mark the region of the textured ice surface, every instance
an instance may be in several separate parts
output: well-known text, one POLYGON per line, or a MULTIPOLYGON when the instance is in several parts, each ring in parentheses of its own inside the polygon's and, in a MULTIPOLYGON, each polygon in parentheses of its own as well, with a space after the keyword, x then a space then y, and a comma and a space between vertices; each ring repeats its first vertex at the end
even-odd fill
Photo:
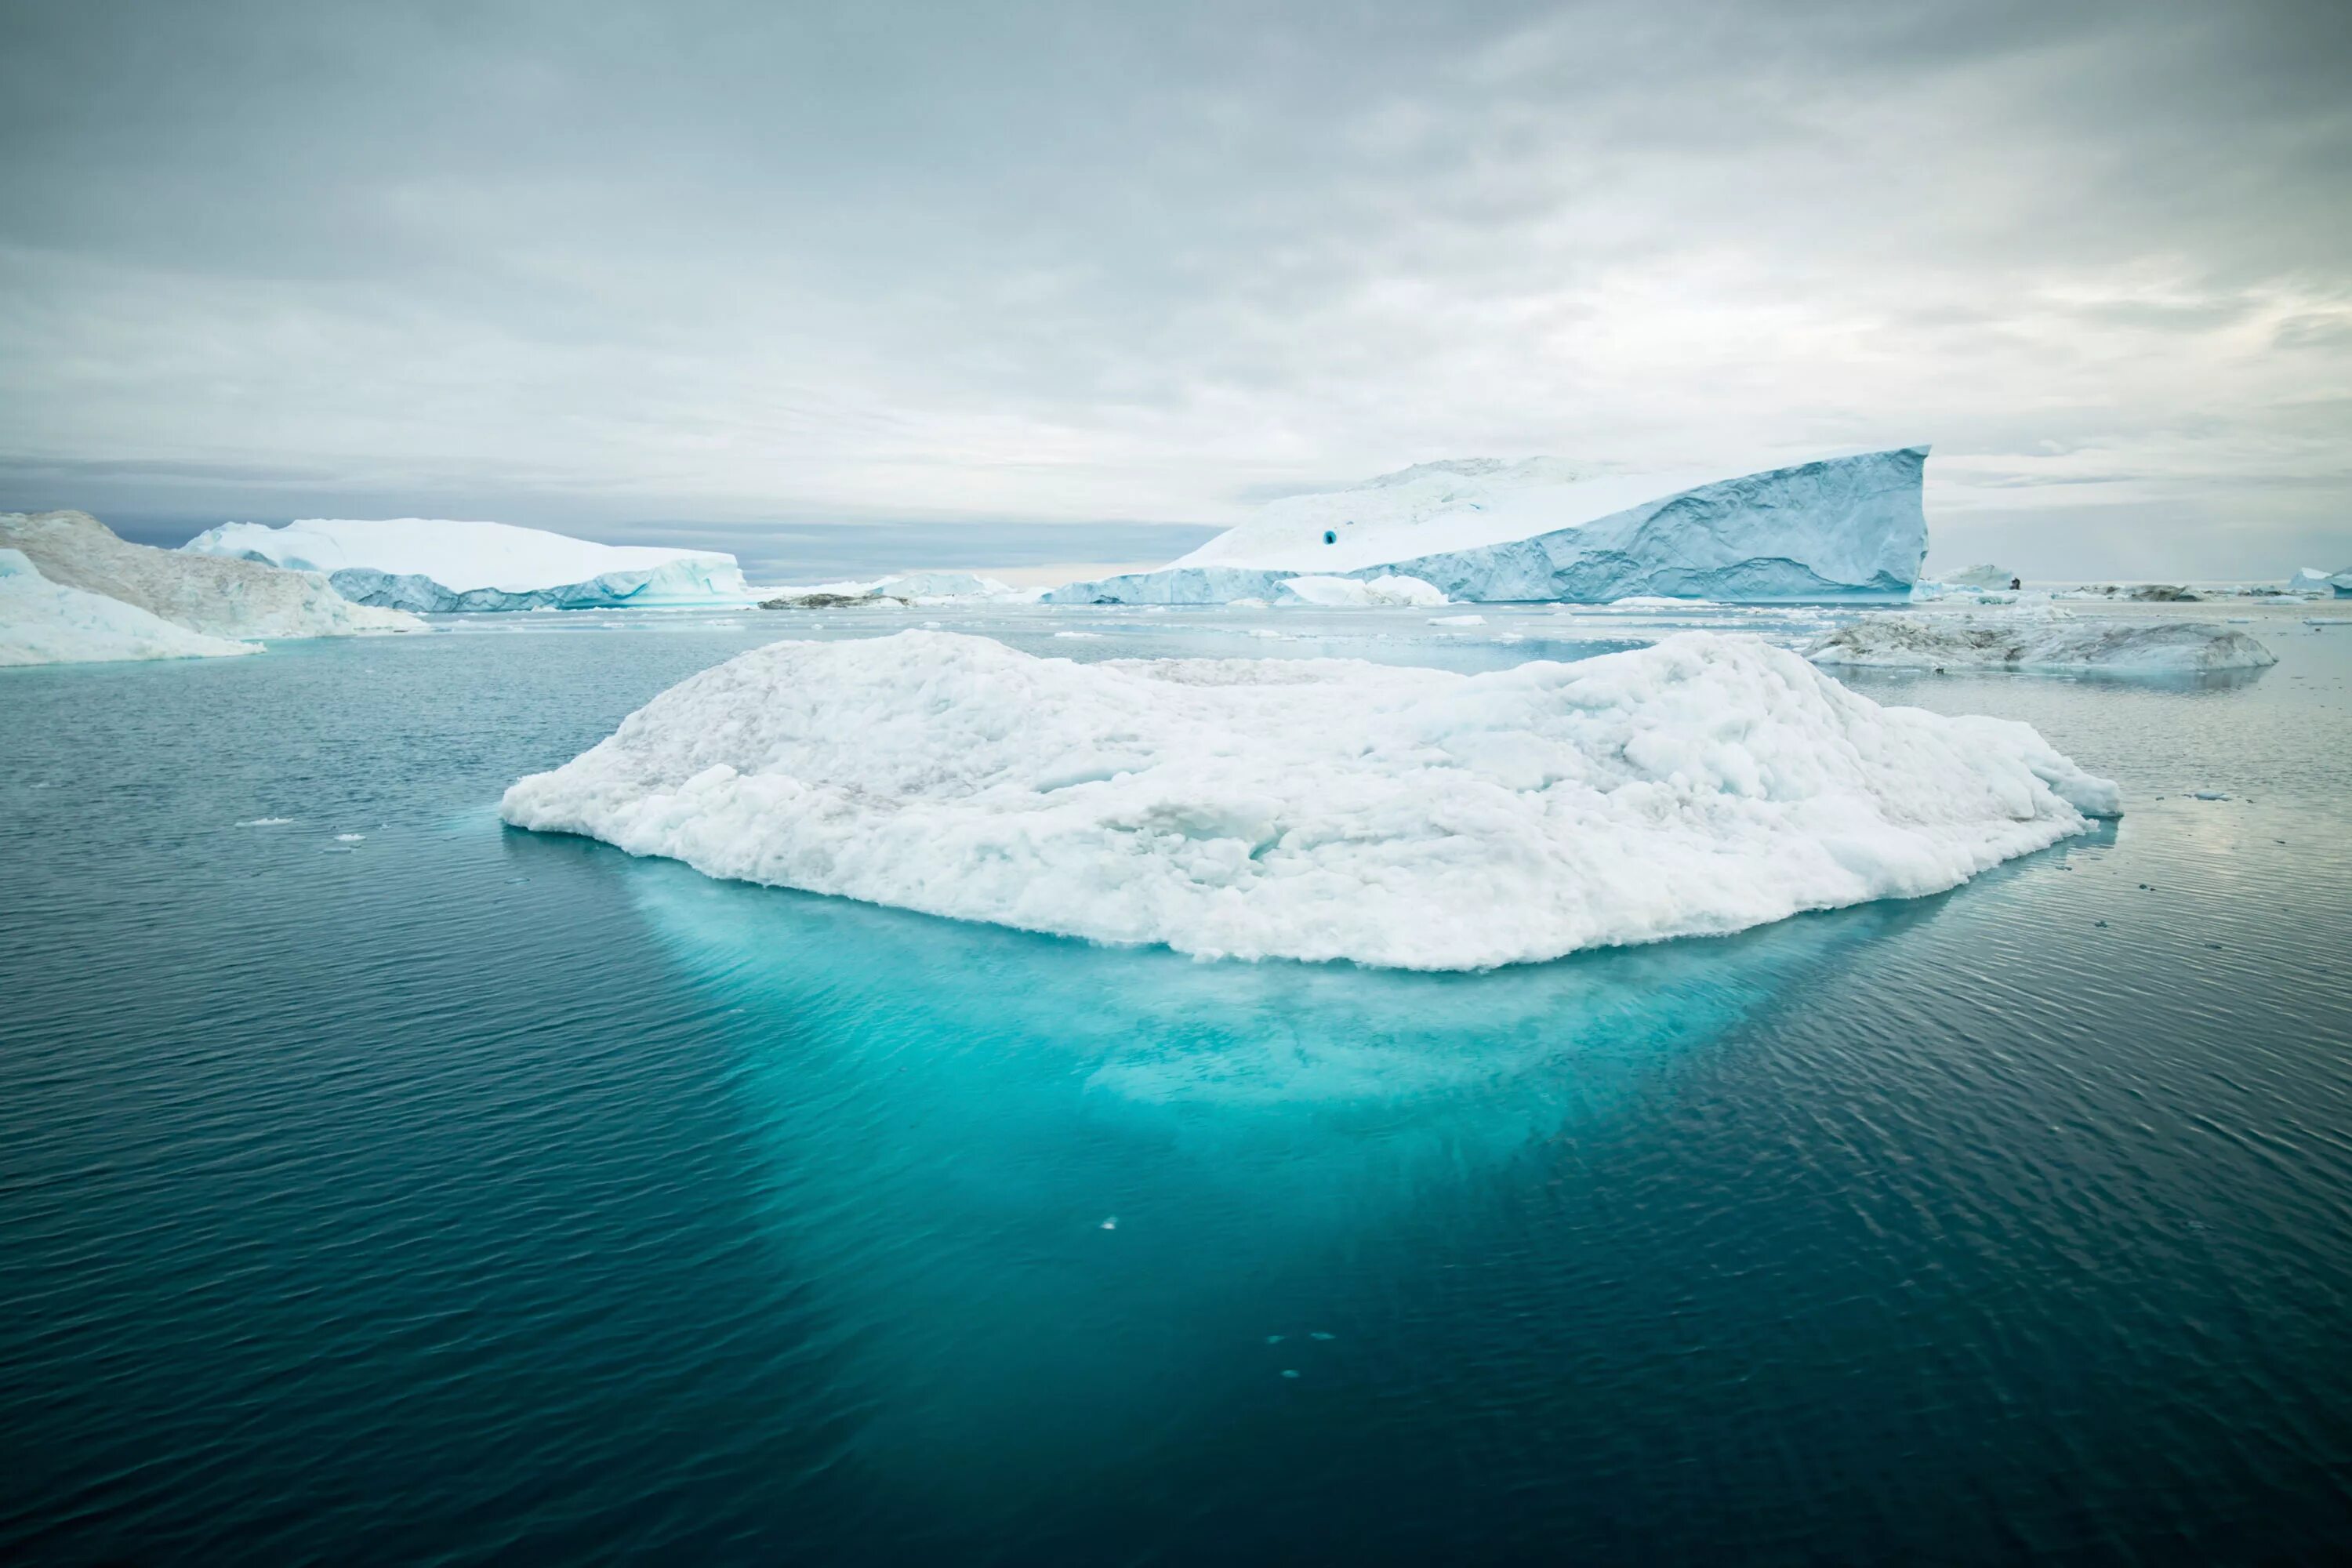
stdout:
POLYGON ((2023 669, 2173 673, 2255 668, 2275 664, 2274 656, 2255 638, 2219 624, 2180 621, 2136 622, 2044 610, 1990 616, 1870 614, 1816 640, 1804 651, 1816 664, 1912 668, 2005 668, 2023 669))
POLYGON ((1475 675, 1337 660, 1181 659, 1080 664, 1024 654, 985 638, 915 631, 860 642, 777 644, 742 655, 664 692, 590 752, 506 792, 505 820, 682 860, 708 873, 1109 942, 1160 943, 1203 956, 1339 959, 1407 968, 1466 969, 1549 958, 1583 948, 1740 929, 1808 910, 1940 891, 2003 859, 2049 845, 2119 809, 2116 786, 2084 773, 2021 723, 1878 707, 1790 654, 1753 638, 1688 632, 1643 650, 1475 675))
POLYGON ((0 547, 0 666, 234 656, 261 651, 258 646, 203 635, 116 599, 47 580, 23 551, 0 547))
POLYGON ((317 573, 287 570, 257 561, 223 559, 141 545, 122 540, 85 511, 65 510, 36 514, 0 514, 0 545, 22 551, 49 581, 116 599, 194 631, 222 638, 301 637, 423 630, 425 624, 399 611, 358 605, 341 596, 317 573))
POLYGON ((744 604, 753 599, 732 554, 649 546, 614 546, 509 524, 446 520, 403 519, 369 521, 305 520, 276 528, 247 522, 215 526, 181 548, 185 552, 260 561, 327 574, 338 592, 357 602, 423 613, 744 604))
POLYGON ((1433 584, 1410 576, 1385 574, 1364 579, 1313 575, 1290 578, 1277 583, 1276 604, 1295 603, 1333 607, 1409 606, 1435 606, 1448 602, 1445 595, 1433 584))
POLYGON ((1361 577, 1391 573, 1426 581, 1453 599, 1476 601, 1565 600, 1595 604, 1642 594, 1737 601, 1903 595, 1916 579, 1927 545, 1920 486, 1927 450, 1917 447, 1839 458, 1709 481, 1689 475, 1601 476, 1549 458, 1511 464, 1477 460, 1422 465, 1339 493, 1287 498, 1160 571, 1065 585, 1046 596, 1055 603, 1228 603, 1246 597, 1273 599, 1279 582, 1304 574, 1361 577))

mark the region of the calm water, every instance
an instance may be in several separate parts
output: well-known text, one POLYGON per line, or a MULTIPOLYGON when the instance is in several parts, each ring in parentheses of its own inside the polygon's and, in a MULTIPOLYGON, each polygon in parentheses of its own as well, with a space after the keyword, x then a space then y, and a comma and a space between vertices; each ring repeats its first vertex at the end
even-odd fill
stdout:
MULTIPOLYGON (((2352 632, 2264 616, 2279 668, 2209 685, 1878 677, 1881 699, 2021 717, 2128 791, 2124 822, 1940 898, 1475 977, 1192 963, 735 885, 496 823, 502 786, 582 750, 656 690, 784 626, 759 616, 474 620, 425 639, 280 647, 254 660, 7 673, 0 710, 0 1560, 52 1562, 983 1562, 2138 1560, 2329 1560, 2352 1551, 2352 632)), ((1473 668, 1622 647, 1656 622, 1533 611, 1436 629, 1420 614, 1025 613, 985 624, 1039 652, 1339 654, 1473 668)), ((796 617, 843 637, 881 628, 874 615, 796 617)), ((1793 636, 1805 614, 1718 618, 1793 636)))

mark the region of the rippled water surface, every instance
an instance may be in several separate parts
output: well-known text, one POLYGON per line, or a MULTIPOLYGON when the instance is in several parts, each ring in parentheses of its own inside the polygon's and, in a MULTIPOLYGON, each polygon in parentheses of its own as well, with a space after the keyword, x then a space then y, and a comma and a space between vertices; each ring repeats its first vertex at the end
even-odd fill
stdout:
MULTIPOLYGON (((855 637, 931 618, 1057 655, 1330 654, 1474 668, 1641 644, 1669 621, 1529 608, 1450 628, 1407 611, 483 616, 407 640, 280 645, 258 659, 6 672, 0 712, 0 1560, 75 1562, 901 1562, 2324 1560, 2352 1551, 2352 632, 2263 612, 2275 669, 2204 684, 1885 675, 1855 679, 1880 700, 2020 717, 2127 790, 2124 821, 1938 898, 1476 976, 1191 963, 733 884, 496 822, 503 785, 571 756, 667 684, 789 628, 855 637)), ((1785 641, 1819 626, 1812 611, 1712 616, 1785 641)))

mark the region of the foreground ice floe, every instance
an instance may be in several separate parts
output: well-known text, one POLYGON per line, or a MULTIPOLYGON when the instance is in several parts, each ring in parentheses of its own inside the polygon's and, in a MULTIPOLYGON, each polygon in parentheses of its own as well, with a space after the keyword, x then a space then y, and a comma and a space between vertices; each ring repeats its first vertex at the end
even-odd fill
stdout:
POLYGON ((48 581, 22 551, 0 547, 0 666, 220 657, 257 653, 259 646, 200 634, 117 599, 48 581))
POLYGON ((0 545, 23 551, 47 580, 124 602, 196 632, 225 638, 289 638, 362 635, 425 630, 425 623, 404 612, 356 604, 342 596, 317 573, 289 570, 256 561, 220 558, 147 546, 122 540, 88 512, 67 510, 36 514, 0 514, 0 545))
POLYGON ((2187 673, 2264 668, 2277 661, 2256 638, 2218 624, 2180 621, 2126 621, 2045 610, 2004 616, 1873 614, 1825 635, 1804 650, 1817 665, 1906 668, 1999 668, 2029 670, 2098 670, 2134 673, 2187 673))
POLYGON ((916 631, 861 642, 777 644, 742 655, 667 690, 587 753, 509 788, 500 809, 516 826, 593 836, 635 854, 673 857, 708 873, 1109 942, 1160 943, 1202 956, 1335 960, 1421 969, 1469 969, 1550 958, 1583 948, 1738 930, 1808 910, 1936 892, 2120 811, 2116 786, 2085 773, 2021 723, 1879 707, 1790 654, 1755 638, 1686 632, 1647 649, 1476 675, 1335 660, 1188 659, 1081 664, 1025 655, 984 638, 916 631))
POLYGON ((1066 585, 1046 596, 1051 603, 1216 603, 1276 596, 1276 585, 1303 573, 1354 578, 1392 574, 1424 581, 1452 599, 1477 602, 1557 600, 1600 603, 1642 594, 1734 600, 1903 595, 1916 578, 1927 546, 1921 492, 1926 447, 1839 458, 1726 479, 1701 474, 1616 475, 1544 458, 1512 464, 1479 458, 1420 465, 1337 493, 1286 498, 1162 570, 1066 585))
POLYGON ((305 520, 277 527, 237 521, 211 529, 181 548, 189 552, 253 560, 326 574, 338 593, 359 603, 423 613, 629 606, 657 607, 747 604, 753 598, 731 553, 650 546, 612 546, 544 531, 488 521, 404 519, 396 520, 305 520))

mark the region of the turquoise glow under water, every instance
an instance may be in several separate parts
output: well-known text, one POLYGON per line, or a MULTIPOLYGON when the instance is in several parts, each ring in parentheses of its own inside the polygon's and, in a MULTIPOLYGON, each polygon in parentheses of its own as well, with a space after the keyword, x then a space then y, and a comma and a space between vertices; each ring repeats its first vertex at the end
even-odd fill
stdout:
MULTIPOLYGON (((299 646, 217 664, 15 672, 0 683, 0 1557, 38 1560, 583 1561, 647 1552, 696 1561, 1769 1560, 2328 1556, 2352 1540, 2352 1360, 2341 1352, 2352 1261, 2352 981, 2344 963, 2352 660, 2341 637, 2266 630, 2284 662, 2256 679, 2196 685, 1878 678, 1881 698, 2025 718, 2128 792, 2125 822, 1934 899, 1477 976, 1192 963, 735 884, 497 824, 502 785, 573 753, 674 679, 776 633, 758 616, 473 621, 425 640, 299 646)), ((1480 636, 1433 633, 1414 616, 1000 616, 988 627, 1042 652, 1344 652, 1466 668, 1611 645, 1599 618, 1496 611, 1480 636)), ((840 615, 819 636, 868 635, 880 622, 840 615)))

